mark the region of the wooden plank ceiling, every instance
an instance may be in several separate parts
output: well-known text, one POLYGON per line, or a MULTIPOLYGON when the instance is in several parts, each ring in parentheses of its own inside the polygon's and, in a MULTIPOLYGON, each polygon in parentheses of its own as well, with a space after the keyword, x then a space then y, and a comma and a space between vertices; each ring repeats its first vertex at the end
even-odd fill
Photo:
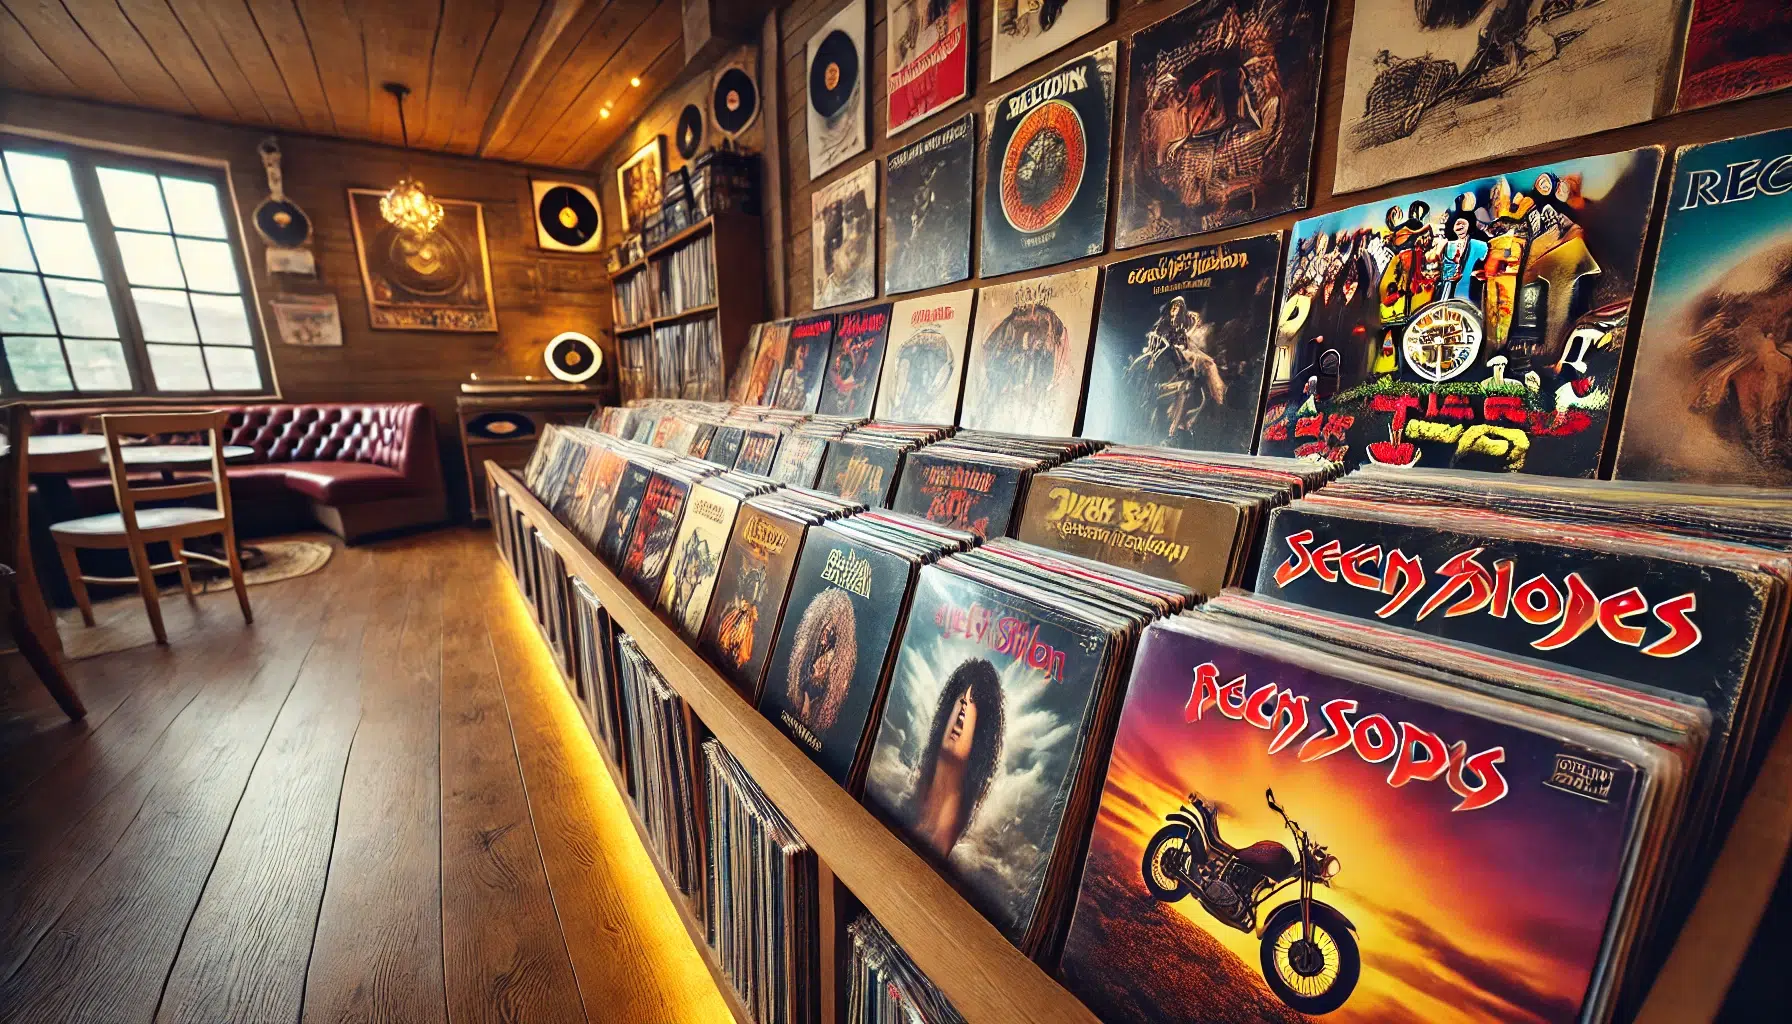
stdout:
POLYGON ((246 125, 399 144, 402 140, 395 105, 381 84, 398 81, 413 89, 405 110, 412 144, 419 148, 555 167, 588 168, 682 68, 681 14, 678 0, 40 0, 0 0, 0 85, 24 91, 84 98, 246 125))

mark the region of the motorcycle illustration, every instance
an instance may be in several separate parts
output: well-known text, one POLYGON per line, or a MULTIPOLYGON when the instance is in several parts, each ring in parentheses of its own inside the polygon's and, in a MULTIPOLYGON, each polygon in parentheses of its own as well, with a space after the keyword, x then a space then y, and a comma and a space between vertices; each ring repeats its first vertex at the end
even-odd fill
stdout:
POLYGON ((1286 1005, 1306 1014, 1326 1014, 1344 1005, 1360 979, 1361 959, 1353 925, 1340 911, 1312 897, 1315 884, 1329 886, 1340 868, 1338 859, 1311 838, 1276 801, 1272 790, 1264 791, 1268 807, 1279 815, 1295 839, 1295 853, 1278 841, 1264 840, 1240 849, 1220 838, 1216 809, 1191 792, 1186 805, 1171 813, 1145 847, 1141 872, 1147 890, 1156 900, 1172 904, 1193 892, 1210 915, 1233 928, 1260 936, 1261 970, 1271 991, 1286 1005), (1300 893, 1272 909, 1257 928, 1257 911, 1295 883, 1300 893))

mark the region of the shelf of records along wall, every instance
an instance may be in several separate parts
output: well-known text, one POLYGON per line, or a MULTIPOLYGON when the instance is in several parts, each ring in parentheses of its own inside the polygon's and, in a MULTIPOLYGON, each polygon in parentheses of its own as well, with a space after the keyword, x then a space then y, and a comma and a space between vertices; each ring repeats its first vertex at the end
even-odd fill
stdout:
POLYGON ((840 881, 882 922, 970 1022, 1055 1022, 1093 1024, 1094 1016, 1013 945, 920 856, 853 799, 686 643, 671 620, 639 596, 516 478, 500 466, 487 465, 494 488, 503 493, 518 523, 541 536, 563 559, 566 572, 583 582, 602 604, 615 626, 628 634, 697 717, 740 764, 840 881))

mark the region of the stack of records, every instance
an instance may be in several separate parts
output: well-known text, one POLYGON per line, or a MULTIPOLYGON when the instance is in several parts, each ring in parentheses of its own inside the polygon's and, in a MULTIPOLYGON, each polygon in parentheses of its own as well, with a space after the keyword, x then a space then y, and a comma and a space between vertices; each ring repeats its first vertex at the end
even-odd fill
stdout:
POLYGON ((781 446, 769 476, 778 482, 803 487, 815 487, 820 474, 822 461, 827 451, 829 442, 846 435, 849 431, 863 423, 861 419, 818 415, 797 427, 781 446))
POLYGON ((788 432, 788 428, 772 423, 763 423, 744 430, 734 468, 759 475, 769 475, 781 445, 788 432))
POLYGON ((699 829, 697 769, 694 759, 693 723, 682 700, 629 636, 618 633, 616 650, 630 789, 638 813, 663 864, 673 876, 680 891, 692 897, 700 893, 704 878, 703 843, 699 829))
POLYGON ((701 460, 682 458, 661 466, 652 474, 646 485, 616 573, 646 600, 653 601, 659 595, 691 490, 697 483, 715 472, 715 467, 701 460))
POLYGON ((1188 606, 1194 593, 1174 583, 1001 538, 919 569, 865 780, 863 803, 920 853, 1024 953, 1047 963, 1061 939, 1075 885, 1075 871, 1101 779, 1102 762, 1136 639, 1147 623, 1188 606))
POLYGON ((714 148, 698 155, 693 164, 691 187, 695 213, 700 220, 721 211, 737 207, 753 217, 759 214, 758 186, 759 168, 757 155, 732 149, 714 148))
POLYGON ((754 1020, 766 1024, 812 1024, 820 1020, 818 883, 816 858, 795 830, 732 756, 713 739, 705 744, 709 856, 706 917, 709 938, 722 968, 754 1020))
POLYGON ((618 569, 623 565, 648 486, 658 469, 675 461, 674 457, 655 449, 632 446, 619 450, 621 462, 615 485, 607 500, 607 508, 597 508, 606 503, 603 499, 594 500, 588 510, 590 516, 584 520, 587 529, 595 528, 597 542, 593 550, 610 567, 618 569), (600 527, 594 514, 599 511, 604 512, 600 527))
POLYGON ((916 449, 949 436, 954 428, 942 426, 872 422, 828 443, 820 471, 819 488, 871 507, 888 507, 901 473, 905 456, 916 449))
POLYGON ((698 307, 714 304, 716 300, 716 285, 713 264, 713 236, 705 233, 676 249, 670 255, 651 264, 657 284, 659 316, 673 316, 698 307))
POLYGON ((727 470, 705 478, 691 490, 673 545, 671 560, 656 601, 687 642, 694 643, 704 621, 741 502, 774 489, 772 480, 727 470))
POLYGON ((573 631, 576 656, 575 693, 588 729, 614 765, 623 765, 627 761, 619 715, 620 701, 616 685, 616 673, 612 655, 614 648, 614 626, 603 605, 582 579, 574 577, 572 581, 573 631))
POLYGON ((847 969, 848 997, 847 1024, 964 1024, 964 1020, 951 1004, 871 915, 862 913, 849 927, 851 945, 847 969))
POLYGON ((654 302, 654 293, 649 274, 633 273, 615 282, 613 291, 616 323, 620 325, 645 325, 647 321, 659 314, 654 302))
POLYGON ((896 637, 901 635, 918 571, 948 554, 968 550, 978 540, 970 534, 890 512, 868 512, 811 527, 794 566, 787 611, 777 633, 758 709, 836 781, 853 793, 859 788, 892 663, 896 637))
POLYGON ((1032 475, 1089 453, 1097 444, 1079 439, 1055 439, 966 430, 909 455, 889 507, 985 538, 1007 536, 1032 475))
POLYGON ((734 466, 739 456, 747 430, 756 426, 761 420, 750 410, 735 408, 722 417, 704 458, 708 461, 726 467, 734 466))

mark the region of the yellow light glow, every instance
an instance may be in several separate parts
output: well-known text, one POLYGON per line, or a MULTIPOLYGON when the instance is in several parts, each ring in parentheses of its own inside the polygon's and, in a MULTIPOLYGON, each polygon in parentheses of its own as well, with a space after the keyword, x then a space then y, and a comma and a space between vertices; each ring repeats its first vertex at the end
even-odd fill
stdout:
POLYGON ((631 87, 639 87, 642 83, 640 77, 632 77, 630 81, 631 87))
POLYGON ((607 119, 611 114, 610 108, 606 107, 600 110, 600 118, 603 118, 607 119))
POLYGON ((406 233, 420 237, 432 234, 445 215, 442 205, 427 194, 422 184, 407 175, 391 188, 380 200, 381 215, 385 220, 406 233))

